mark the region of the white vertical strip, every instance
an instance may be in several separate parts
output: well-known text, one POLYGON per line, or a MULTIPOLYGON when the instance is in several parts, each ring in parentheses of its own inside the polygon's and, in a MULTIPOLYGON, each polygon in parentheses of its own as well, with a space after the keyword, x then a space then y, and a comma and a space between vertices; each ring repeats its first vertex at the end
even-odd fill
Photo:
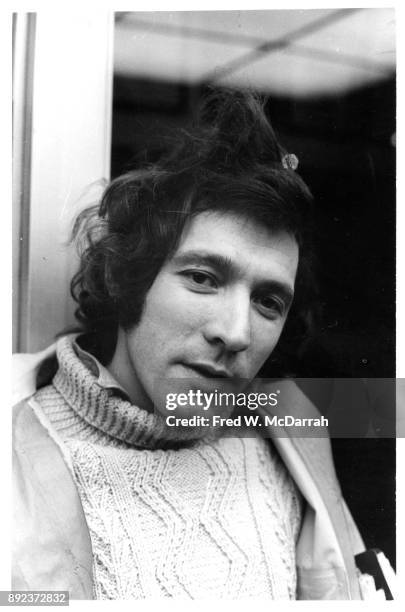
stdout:
POLYGON ((13 17, 13 178, 12 237, 12 272, 13 292, 12 299, 13 321, 13 352, 20 350, 20 338, 21 322, 26 319, 26 287, 20 280, 27 276, 29 235, 30 181, 31 159, 32 109, 33 62, 34 58, 35 32, 35 14, 19 13, 13 17))
MULTIPOLYGON (((404 46, 403 29, 398 26, 404 23, 405 12, 403 3, 396 6, 396 17, 397 21, 396 38, 398 45, 398 58, 402 58, 398 68, 402 70, 402 78, 398 78, 397 91, 397 132, 399 136, 396 140, 397 146, 397 166, 396 170, 397 184, 397 226, 396 243, 397 247, 396 260, 397 264, 396 345, 396 377, 403 379, 397 382, 398 387, 404 387, 405 369, 405 246, 404 238, 405 222, 405 213, 403 203, 405 194, 404 185, 404 151, 403 140, 405 123, 403 110, 405 101, 403 72, 403 54, 404 46)), ((396 510, 397 524, 396 543, 398 584, 401 590, 401 600, 405 602, 405 552, 404 548, 405 536, 405 527, 402 518, 405 513, 405 452, 404 427, 397 429, 397 447, 396 464, 397 468, 396 489, 396 510)), ((397 424, 405 421, 405 406, 404 398, 399 402, 397 394, 397 424)))
POLYGON ((70 297, 69 284, 75 262, 73 252, 66 247, 73 215, 85 191, 93 183, 109 176, 110 161, 113 61, 113 14, 102 11, 74 13, 46 10, 37 14, 34 73, 32 128, 31 198, 29 238, 29 262, 27 282, 27 318, 23 323, 21 347, 24 351, 35 351, 43 348, 52 341, 56 333, 73 323, 74 306, 70 297))

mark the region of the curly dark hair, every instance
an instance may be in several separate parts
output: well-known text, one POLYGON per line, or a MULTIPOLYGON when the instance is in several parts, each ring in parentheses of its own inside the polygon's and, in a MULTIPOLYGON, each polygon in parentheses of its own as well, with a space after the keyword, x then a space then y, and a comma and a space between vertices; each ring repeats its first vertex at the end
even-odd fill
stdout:
POLYGON ((128 172, 112 181, 103 194, 100 205, 91 207, 80 214, 75 224, 73 235, 85 247, 81 253, 80 269, 72 280, 71 292, 78 305, 76 316, 82 327, 102 343, 106 362, 111 358, 119 326, 128 329, 137 324, 142 314, 145 297, 164 262, 175 251, 187 223, 195 216, 204 211, 231 212, 251 219, 274 231, 285 230, 295 237, 300 253, 293 306, 283 336, 284 345, 290 343, 297 349, 298 343, 307 335, 311 324, 314 286, 312 271, 311 220, 312 197, 308 188, 298 174, 281 163, 286 152, 280 145, 264 111, 264 102, 252 93, 218 90, 205 97, 193 130, 178 132, 174 147, 155 164, 128 172))

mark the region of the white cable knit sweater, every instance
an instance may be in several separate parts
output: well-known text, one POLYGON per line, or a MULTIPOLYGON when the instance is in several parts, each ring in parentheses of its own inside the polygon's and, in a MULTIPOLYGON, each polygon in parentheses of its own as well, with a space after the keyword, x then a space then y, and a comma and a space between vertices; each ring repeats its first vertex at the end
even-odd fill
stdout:
POLYGON ((70 456, 74 474, 90 533, 94 558, 93 564, 94 594, 96 599, 119 599, 165 597, 188 598, 222 598, 267 597, 271 599, 294 599, 296 590, 295 547, 301 520, 301 498, 272 445, 259 438, 225 438, 173 443, 173 431, 164 428, 158 418, 133 405, 110 389, 101 388, 97 378, 77 356, 71 338, 65 337, 58 342, 57 352, 59 368, 52 384, 37 392, 35 398, 57 432, 70 456))

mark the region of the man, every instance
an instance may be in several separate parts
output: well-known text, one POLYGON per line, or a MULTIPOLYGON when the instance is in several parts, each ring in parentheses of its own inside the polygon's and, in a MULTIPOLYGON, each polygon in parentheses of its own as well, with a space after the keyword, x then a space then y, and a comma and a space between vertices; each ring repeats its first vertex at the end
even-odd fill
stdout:
MULTIPOLYGON (((199 126, 155 166, 128 173, 112 182, 99 205, 80 215, 74 232, 79 241, 85 238, 80 268, 71 285, 84 335, 60 337, 54 349, 31 359, 22 373, 19 404, 15 410, 16 550, 14 557, 14 589, 67 589, 74 598, 120 599, 157 597, 216 598, 263 597, 274 599, 359 599, 362 594, 353 556, 364 548, 339 492, 327 439, 301 440, 221 436, 203 428, 171 428, 160 414, 168 381, 188 379, 206 391, 223 384, 237 392, 252 384, 282 335, 284 344, 306 331, 310 319, 311 255, 309 240, 311 196, 307 187, 294 171, 297 159, 281 149, 259 103, 250 95, 223 93, 214 95, 204 106, 199 126)), ((317 413, 295 386, 287 383, 282 389, 303 416, 317 413)))

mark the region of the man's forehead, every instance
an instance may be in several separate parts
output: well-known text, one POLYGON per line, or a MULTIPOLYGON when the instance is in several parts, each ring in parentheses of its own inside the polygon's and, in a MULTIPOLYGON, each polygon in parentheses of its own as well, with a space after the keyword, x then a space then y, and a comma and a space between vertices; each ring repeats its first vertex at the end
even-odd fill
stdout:
POLYGON ((273 229, 245 213, 229 211, 222 211, 208 210, 193 216, 185 226, 178 250, 192 242, 198 244, 203 248, 206 246, 212 247, 214 236, 220 236, 230 244, 240 241, 241 234, 247 243, 250 240, 256 249, 277 248, 280 243, 285 243, 286 236, 290 242, 296 243, 295 238, 284 229, 273 229))
POLYGON ((178 248, 173 257, 174 262, 181 263, 198 263, 198 259, 235 269, 248 270, 265 277, 277 270, 284 273, 294 281, 298 260, 298 248, 295 238, 284 231, 272 231, 260 224, 243 216, 229 213, 206 212, 194 217, 186 228, 178 248))

